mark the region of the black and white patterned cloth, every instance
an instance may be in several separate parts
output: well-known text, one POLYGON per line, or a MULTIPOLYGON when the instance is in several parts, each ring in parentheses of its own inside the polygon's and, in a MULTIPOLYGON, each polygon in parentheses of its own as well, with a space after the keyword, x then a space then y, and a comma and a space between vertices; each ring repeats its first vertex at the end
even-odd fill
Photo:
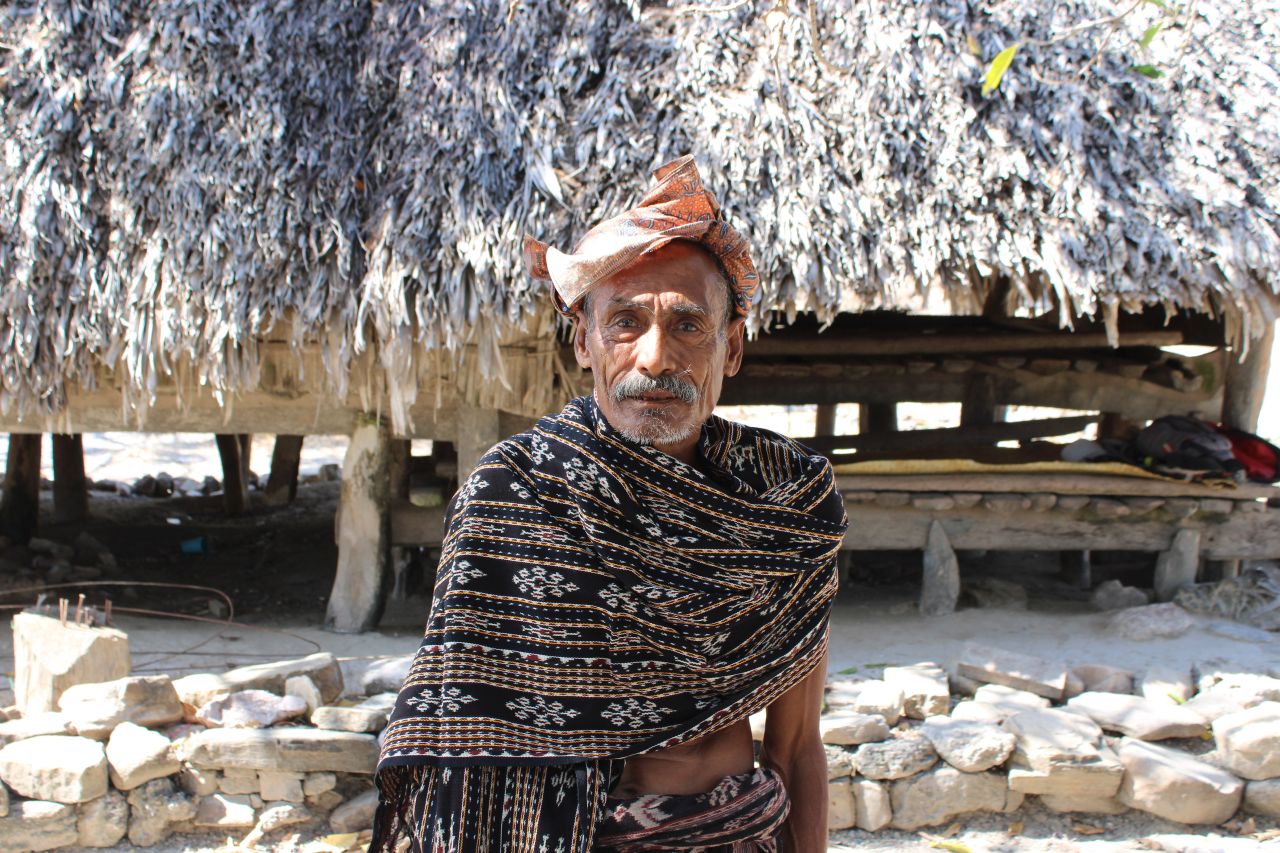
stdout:
MULTIPOLYGON (((590 849, 591 828, 605 791, 600 781, 610 761, 683 742, 745 718, 799 682, 824 654, 830 601, 836 587, 835 559, 847 522, 828 460, 783 436, 712 417, 702 428, 699 468, 624 439, 611 428, 589 396, 490 450, 459 491, 450 512, 432 608, 421 645, 385 733, 377 778, 382 797, 373 851, 416 829, 413 812, 443 822, 442 810, 420 800, 427 787, 439 801, 464 802, 468 795, 448 785, 496 786, 481 768, 573 768, 591 794, 570 796, 546 788, 533 797, 537 806, 496 799, 537 814, 538 826, 569 828, 545 850, 590 849)), ((477 828, 440 823, 441 850, 478 850, 464 839, 477 828)), ((501 772, 527 792, 535 775, 549 787, 558 773, 501 772)), ((513 825, 514 835, 491 849, 524 850, 511 839, 533 831, 513 825)))

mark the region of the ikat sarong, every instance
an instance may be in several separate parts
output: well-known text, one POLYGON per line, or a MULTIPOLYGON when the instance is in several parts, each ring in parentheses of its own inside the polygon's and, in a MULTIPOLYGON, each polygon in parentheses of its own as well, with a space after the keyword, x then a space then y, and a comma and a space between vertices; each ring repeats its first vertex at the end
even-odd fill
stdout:
MULTIPOLYGON (((787 438, 713 417, 702 427, 700 469, 620 437, 588 396, 491 450, 463 485, 451 508, 432 607, 424 637, 385 733, 377 779, 382 797, 373 851, 402 834, 425 767, 452 770, 430 774, 434 799, 472 803, 471 784, 505 785, 521 774, 493 769, 549 767, 555 772, 522 775, 538 808, 517 820, 528 840, 538 825, 538 845, 491 848, 515 851, 591 849, 592 816, 602 803, 599 781, 609 761, 686 741, 731 724, 766 706, 805 677, 823 655, 830 599, 836 589, 835 558, 847 522, 828 462, 787 438), (553 786, 566 766, 578 766, 595 782, 576 780, 575 794, 553 786), (489 768, 469 776, 462 768, 489 768)), ((491 849, 465 845, 434 849, 470 851, 491 849)), ((460 819, 441 836, 456 838, 460 819)))

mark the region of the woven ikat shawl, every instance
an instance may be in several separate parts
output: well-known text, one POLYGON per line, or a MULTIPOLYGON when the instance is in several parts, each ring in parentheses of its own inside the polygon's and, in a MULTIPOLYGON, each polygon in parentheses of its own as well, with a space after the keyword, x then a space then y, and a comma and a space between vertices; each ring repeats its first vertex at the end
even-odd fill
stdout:
POLYGON ((384 806, 399 810, 406 792, 397 790, 409 767, 567 764, 601 758, 620 758, 692 739, 754 713, 801 680, 821 658, 836 576, 835 559, 847 522, 828 461, 783 436, 714 418, 704 425, 700 445, 705 471, 687 465, 656 449, 626 441, 611 428, 588 396, 490 451, 460 490, 451 509, 427 630, 384 735, 379 774, 384 806))

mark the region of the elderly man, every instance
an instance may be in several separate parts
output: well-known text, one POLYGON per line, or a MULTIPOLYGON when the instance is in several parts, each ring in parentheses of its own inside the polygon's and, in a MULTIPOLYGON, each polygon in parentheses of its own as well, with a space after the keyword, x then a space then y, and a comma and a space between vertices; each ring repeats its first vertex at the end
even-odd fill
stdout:
POLYGON ((489 451, 459 491, 451 510, 427 631, 385 735, 377 781, 382 796, 372 850, 390 849, 405 835, 418 850, 583 853, 594 850, 819 851, 826 847, 826 766, 817 726, 825 678, 827 622, 846 516, 827 461, 784 437, 713 417, 723 379, 738 371, 756 274, 744 239, 724 221, 689 157, 656 171, 656 185, 638 207, 591 229, 572 255, 525 240, 531 274, 552 280, 558 307, 573 318, 577 362, 593 372, 594 392, 489 451), (766 728, 757 768, 747 716, 767 708, 766 728))

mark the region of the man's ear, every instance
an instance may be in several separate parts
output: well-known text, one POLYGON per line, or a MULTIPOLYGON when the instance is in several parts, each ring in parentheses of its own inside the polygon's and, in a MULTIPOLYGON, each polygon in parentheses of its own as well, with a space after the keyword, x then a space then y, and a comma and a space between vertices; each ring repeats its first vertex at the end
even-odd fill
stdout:
POLYGON ((585 370, 592 370, 591 356, 585 339, 588 333, 588 321, 584 311, 580 306, 574 313, 573 345, 575 357, 579 367, 585 370))
POLYGON ((728 350, 726 356, 724 372, 725 377, 731 377, 737 374, 741 366, 744 352, 745 334, 745 318, 735 316, 728 324, 726 336, 728 350))

